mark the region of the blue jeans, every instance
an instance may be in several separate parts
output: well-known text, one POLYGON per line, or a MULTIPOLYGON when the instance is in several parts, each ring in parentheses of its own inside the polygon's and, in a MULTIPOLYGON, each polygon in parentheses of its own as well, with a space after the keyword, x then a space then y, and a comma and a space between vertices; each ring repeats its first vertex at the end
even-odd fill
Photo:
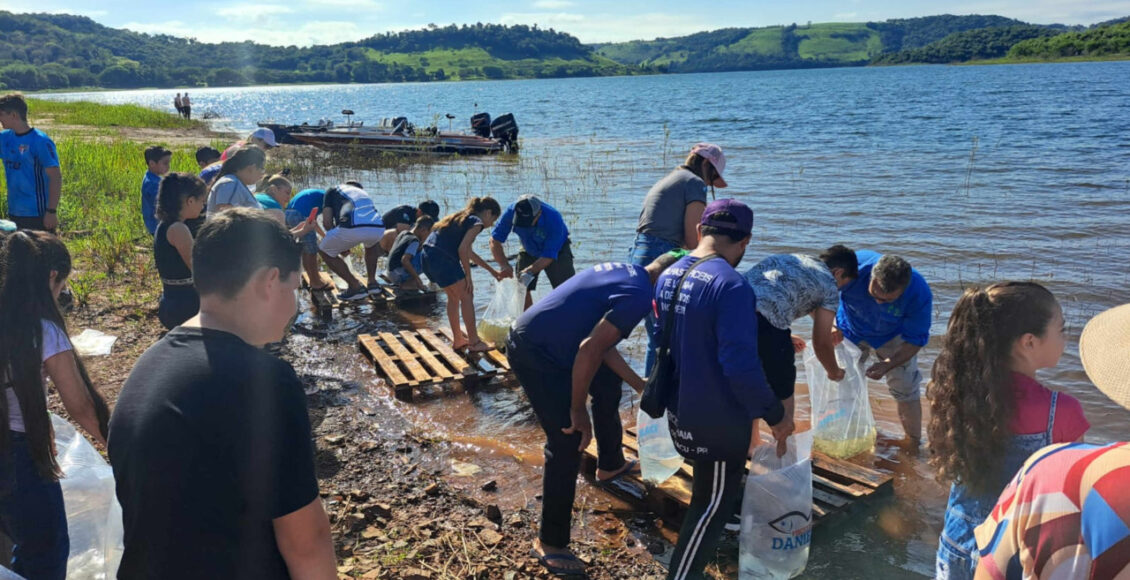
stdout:
POLYGON ((14 545, 10 570, 30 579, 65 580, 68 554, 70 548, 66 517, 61 487, 58 481, 46 481, 38 475, 24 433, 9 431, 9 448, 6 453, 9 463, 0 462, 0 521, 14 545))
MULTIPOLYGON (((680 247, 674 242, 643 233, 637 233, 630 255, 630 262, 635 265, 646 266, 663 254, 680 247)), ((648 345, 645 360, 645 377, 649 375, 654 366, 658 347, 655 325, 656 321, 653 313, 649 313, 644 321, 648 336, 648 345)))

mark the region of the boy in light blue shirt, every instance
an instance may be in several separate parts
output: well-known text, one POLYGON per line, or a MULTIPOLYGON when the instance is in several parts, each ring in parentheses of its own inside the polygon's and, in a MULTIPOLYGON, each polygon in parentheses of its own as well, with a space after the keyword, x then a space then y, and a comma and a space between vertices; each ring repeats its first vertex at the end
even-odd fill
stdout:
POLYGON ((0 157, 4 164, 7 188, 7 213, 9 218, 20 229, 36 229, 54 232, 58 224, 57 209, 60 202, 62 182, 58 156, 53 141, 43 132, 29 126, 27 119, 27 104, 22 94, 12 93, 0 97, 0 125, 6 130, 0 131, 0 157))
POLYGON ((169 172, 171 162, 172 152, 161 146, 151 146, 146 149, 144 154, 147 165, 147 170, 141 186, 141 207, 143 220, 146 228, 150 235, 154 235, 159 222, 155 214, 156 208, 156 201, 160 183, 163 176, 169 172))

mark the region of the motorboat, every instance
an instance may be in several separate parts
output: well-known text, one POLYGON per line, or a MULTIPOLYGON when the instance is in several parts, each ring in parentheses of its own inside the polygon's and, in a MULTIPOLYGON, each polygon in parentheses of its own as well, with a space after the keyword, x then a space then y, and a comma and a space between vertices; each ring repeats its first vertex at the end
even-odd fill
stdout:
POLYGON ((518 149, 518 126, 512 114, 508 113, 492 119, 488 113, 478 113, 471 118, 470 133, 441 131, 436 127, 418 128, 405 117, 385 118, 373 127, 352 119, 353 111, 347 109, 342 111, 347 120, 342 124, 335 124, 332 120, 324 119, 312 124, 307 122, 299 125, 259 122, 258 126, 272 129, 278 142, 311 145, 325 149, 356 148, 399 154, 448 154, 471 155, 502 153, 516 153, 518 149))

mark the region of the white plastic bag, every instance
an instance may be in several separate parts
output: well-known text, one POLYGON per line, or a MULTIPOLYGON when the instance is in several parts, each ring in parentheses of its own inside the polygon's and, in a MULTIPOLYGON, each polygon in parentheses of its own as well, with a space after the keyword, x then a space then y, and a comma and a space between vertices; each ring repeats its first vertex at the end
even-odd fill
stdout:
POLYGON ((111 468, 89 442, 67 421, 53 414, 51 418, 55 433, 55 440, 58 453, 57 459, 64 476, 60 481, 64 498, 70 543, 69 551, 67 580, 106 580, 115 578, 122 554, 123 544, 122 511, 115 495, 115 483, 111 468))
POLYGON ((739 554, 739 579, 757 579, 784 580, 798 576, 806 567, 812 530, 812 474, 811 461, 812 431, 807 431, 788 437, 788 452, 781 458, 776 457, 776 443, 762 444, 754 450, 742 504, 741 531, 739 554))
POLYGON ((861 350, 845 338, 835 349, 837 364, 845 370, 845 378, 839 382, 830 381, 811 347, 806 348, 804 355, 805 366, 810 392, 814 449, 838 458, 849 457, 872 450, 876 440, 876 425, 873 417, 868 394, 867 379, 860 363, 861 350))
POLYGON ((661 484, 677 472, 683 464, 684 459, 677 451, 673 443, 666 414, 656 420, 643 411, 639 410, 637 416, 637 439, 642 479, 656 485, 661 484))
POLYGON ((478 333, 481 339, 499 346, 504 344, 511 325, 524 311, 525 299, 527 290, 516 278, 506 278, 495 283, 493 296, 477 325, 478 333))
POLYGON ((110 355, 112 351, 112 347, 118 338, 96 330, 86 328, 83 332, 70 338, 72 345, 80 356, 86 357, 95 356, 106 356, 110 355))

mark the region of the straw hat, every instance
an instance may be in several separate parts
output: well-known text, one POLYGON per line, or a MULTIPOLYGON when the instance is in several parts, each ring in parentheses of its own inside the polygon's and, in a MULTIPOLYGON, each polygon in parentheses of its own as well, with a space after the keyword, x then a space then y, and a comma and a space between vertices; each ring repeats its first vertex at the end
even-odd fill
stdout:
POLYGON ((1130 409, 1130 303, 1106 311, 1094 317, 1086 324, 1080 340, 1080 353, 1083 366, 1088 376, 1098 389, 1112 400, 1125 408, 1130 409))

